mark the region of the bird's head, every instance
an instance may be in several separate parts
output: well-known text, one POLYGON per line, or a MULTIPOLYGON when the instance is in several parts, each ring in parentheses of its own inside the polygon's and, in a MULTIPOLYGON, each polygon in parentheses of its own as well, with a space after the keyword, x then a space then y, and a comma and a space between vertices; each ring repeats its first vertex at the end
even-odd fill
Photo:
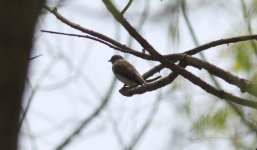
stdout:
POLYGON ((110 62, 113 64, 114 63, 118 60, 123 59, 123 57, 119 55, 113 55, 109 61, 110 62))

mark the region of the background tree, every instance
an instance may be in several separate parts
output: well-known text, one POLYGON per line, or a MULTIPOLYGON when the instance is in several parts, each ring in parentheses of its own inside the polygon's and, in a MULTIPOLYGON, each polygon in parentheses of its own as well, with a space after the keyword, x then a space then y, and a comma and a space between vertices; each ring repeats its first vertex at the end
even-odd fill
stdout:
POLYGON ((1 0, 0 3, 0 50, 0 69, 1 67, 0 76, 0 119, 1 120, 0 127, 0 149, 13 150, 17 149, 17 138, 19 130, 19 115, 20 117, 22 98, 24 89, 25 79, 27 72, 28 65, 32 47, 34 30, 37 19, 43 4, 43 1, 39 1, 27 0, 22 2, 13 0, 9 1, 1 0))

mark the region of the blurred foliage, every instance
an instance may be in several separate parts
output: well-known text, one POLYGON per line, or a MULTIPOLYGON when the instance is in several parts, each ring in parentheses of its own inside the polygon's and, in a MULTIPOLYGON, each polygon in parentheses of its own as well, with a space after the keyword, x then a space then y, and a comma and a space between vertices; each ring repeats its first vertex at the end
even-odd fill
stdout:
MULTIPOLYGON (((231 49, 227 52, 233 57, 232 68, 235 71, 242 71, 247 73, 248 74, 253 70, 251 69, 255 66, 254 63, 255 58, 256 60, 255 54, 251 45, 251 42, 240 42, 240 43, 233 45, 228 49, 231 49)), ((256 46, 256 43, 252 43, 255 44, 256 46)))
MULTIPOLYGON (((257 83, 257 71, 255 71, 252 76, 251 79, 251 80, 253 83, 257 83)), ((257 91, 257 84, 253 84, 256 85, 254 87, 256 93, 257 91)))
POLYGON ((176 44, 176 42, 179 42, 180 35, 179 24, 179 18, 178 16, 174 16, 173 22, 172 20, 169 24, 168 30, 170 31, 168 33, 170 37, 173 44, 176 44))
POLYGON ((183 103, 182 109, 186 115, 190 116, 190 115, 192 112, 192 106, 191 108, 192 105, 190 100, 186 100, 185 103, 183 103))
POLYGON ((256 141, 257 143, 256 139, 252 141, 248 142, 250 141, 246 141, 248 140, 243 138, 245 137, 239 134, 237 134, 231 138, 231 144, 233 145, 234 149, 239 150, 252 150, 256 149, 256 141))
POLYGON ((230 120, 233 115, 233 111, 229 108, 227 107, 223 107, 225 108, 221 108, 212 113, 207 114, 203 116, 202 116, 194 122, 193 127, 193 129, 196 133, 204 135, 204 133, 208 130, 213 131, 216 133, 220 132, 224 133, 227 129, 228 131, 229 126, 227 125, 227 121, 230 120))

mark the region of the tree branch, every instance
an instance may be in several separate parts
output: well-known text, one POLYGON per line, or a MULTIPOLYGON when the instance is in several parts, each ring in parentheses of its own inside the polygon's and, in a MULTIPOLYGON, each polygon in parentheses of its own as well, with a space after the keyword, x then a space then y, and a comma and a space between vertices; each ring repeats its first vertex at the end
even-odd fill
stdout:
MULTIPOLYGON (((60 14, 58 13, 57 8, 52 9, 47 6, 44 6, 44 8, 54 15, 56 18, 62 22, 67 25, 84 33, 91 35, 92 37, 91 37, 84 35, 78 35, 78 37, 83 37, 96 40, 97 41, 107 45, 110 46, 111 43, 113 45, 114 45, 116 50, 121 50, 124 52, 129 53, 133 54, 132 53, 136 56, 150 60, 148 59, 150 59, 148 55, 143 53, 137 52, 137 51, 130 48, 125 45, 120 43, 113 39, 100 33, 96 32, 92 30, 90 30, 72 22, 67 19, 60 14), (106 43, 110 43, 110 44, 106 44, 106 43)), ((77 36, 74 34, 70 34, 70 36, 77 36)), ((68 35, 67 33, 63 33, 64 36, 64 34, 68 35)))
MULTIPOLYGON (((110 47, 111 48, 112 48, 121 52, 128 53, 138 57, 143 58, 148 60, 152 60, 152 57, 150 55, 142 53, 143 52, 139 52, 128 47, 127 47, 128 49, 127 50, 122 47, 117 47, 121 45, 120 44, 116 45, 112 44, 114 43, 109 43, 109 42, 97 37, 87 35, 83 35, 67 33, 53 31, 45 30, 41 30, 41 32, 43 32, 47 33, 63 35, 72 36, 78 37, 85 38, 96 41, 110 47)), ((118 43, 117 40, 116 43, 118 43)))
POLYGON ((225 44, 236 43, 241 41, 256 40, 257 40, 257 36, 256 34, 254 35, 249 35, 234 37, 232 38, 222 39, 210 42, 200 46, 192 49, 185 52, 184 53, 184 54, 193 55, 205 50, 206 50, 213 47, 225 44))
POLYGON ((207 92, 212 94, 222 99, 225 99, 235 103, 243 105, 257 109, 257 103, 253 101, 247 100, 240 98, 228 93, 221 90, 219 90, 214 87, 203 81, 198 77, 187 71, 183 68, 174 64, 170 61, 168 60, 159 53, 132 27, 129 23, 118 11, 111 2, 110 0, 102 0, 105 5, 109 11, 114 17, 118 22, 120 22, 130 35, 136 39, 142 47, 148 51, 152 56, 157 58, 157 60, 177 74, 181 75, 190 81, 194 84, 197 85, 207 92))
POLYGON ((129 0, 129 1, 125 7, 121 12, 122 15, 124 15, 124 14, 128 9, 131 5, 133 1, 134 0, 129 0))
MULTIPOLYGON (((120 22, 132 37, 137 40, 140 45, 152 55, 147 55, 147 54, 140 56, 138 53, 137 56, 142 58, 145 57, 145 59, 152 60, 160 61, 162 65, 156 67, 152 70, 148 72, 145 76, 152 74, 155 72, 164 68, 163 66, 172 70, 173 71, 170 75, 155 82, 133 89, 126 90, 122 89, 119 91, 123 94, 127 96, 132 96, 130 92, 136 89, 138 94, 139 93, 154 90, 164 86, 171 83, 178 75, 178 73, 185 77, 193 83, 199 86, 206 91, 221 98, 226 98, 236 103, 242 103, 236 101, 241 98, 239 98, 225 92, 225 95, 223 92, 225 91, 218 90, 187 71, 182 68, 181 67, 185 67, 186 65, 182 63, 179 63, 180 67, 172 63, 172 58, 175 58, 181 54, 177 54, 165 55, 163 56, 156 51, 129 23, 118 11, 109 0, 103 0, 103 1, 107 8, 113 15, 116 19, 116 20, 120 22), (207 87, 210 89, 205 89, 207 87)), ((50 10, 58 19, 72 27, 86 33, 103 40, 101 43, 103 43, 111 47, 111 46, 106 43, 110 43, 118 47, 118 48, 114 47, 112 48, 119 49, 124 49, 130 51, 133 49, 127 47, 127 46, 123 45, 108 37, 94 31, 83 28, 80 26, 70 22, 59 14, 58 14, 56 9, 52 9, 54 10, 50 10)), ((211 42, 190 50, 185 52, 185 54, 192 55, 209 48, 223 44, 234 43, 240 41, 248 40, 257 39, 257 35, 252 35, 250 36, 245 36, 226 39, 223 39, 216 41, 211 42)), ((249 105, 248 100, 242 99, 242 100, 246 101, 245 105, 249 106, 249 105)), ((242 85, 240 85, 242 90, 242 85)), ((135 94, 134 92, 131 93, 135 94)), ((123 51, 126 52, 128 51, 123 51)), ((132 54, 135 55, 137 54, 132 54)))

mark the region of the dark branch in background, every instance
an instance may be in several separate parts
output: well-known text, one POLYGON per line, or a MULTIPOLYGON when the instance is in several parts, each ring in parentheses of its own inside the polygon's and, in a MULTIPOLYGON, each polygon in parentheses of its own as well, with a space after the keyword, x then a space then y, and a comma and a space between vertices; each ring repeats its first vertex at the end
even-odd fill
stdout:
POLYGON ((153 105, 153 107, 142 127, 140 128, 139 132, 135 135, 126 149, 127 150, 132 150, 136 147, 140 140, 144 135, 149 128, 157 112, 160 105, 162 98, 162 94, 160 90, 158 94, 158 95, 153 105))
POLYGON ((99 115, 99 114, 107 105, 110 100, 111 97, 113 93, 114 87, 116 83, 117 80, 114 78, 113 77, 112 83, 108 89, 109 89, 109 90, 99 106, 94 110, 96 111, 92 111, 94 112, 86 118, 84 120, 79 126, 78 128, 77 128, 69 135, 65 139, 59 146, 57 146, 56 150, 62 150, 66 145, 70 144, 79 133, 84 129, 85 129, 85 127, 91 123, 93 119, 95 119, 96 116, 99 115))
POLYGON ((21 112, 23 113, 20 116, 19 125, 19 129, 21 128, 24 122, 24 120, 25 120, 31 106, 32 101, 38 90, 38 89, 44 80, 50 72, 52 69, 54 65, 57 61, 57 59, 53 59, 45 66, 47 66, 43 71, 43 73, 41 74, 43 74, 33 88, 31 88, 31 91, 27 99, 28 103, 27 101, 26 107, 25 105, 24 107, 21 112))
POLYGON ((240 98, 228 93, 221 90, 219 90, 205 82, 198 77, 178 66, 177 66, 168 60, 166 59, 160 54, 133 28, 128 22, 125 18, 123 18, 118 11, 111 2, 110 0, 102 0, 107 8, 117 21, 121 23, 131 36, 135 38, 141 46, 149 52, 152 56, 157 58, 160 62, 168 68, 177 73, 181 75, 190 81, 194 84, 200 87, 207 92, 212 94, 222 99, 225 99, 238 104, 243 105, 257 109, 257 104, 256 102, 240 98))
MULTIPOLYGON (((193 27, 191 23, 187 14, 187 9, 186 11, 187 7, 186 0, 180 0, 180 4, 184 20, 185 20, 187 27, 190 33, 192 39, 196 46, 199 46, 200 45, 195 33, 193 29, 193 27)), ((208 73, 209 77, 214 84, 214 86, 220 90, 222 90, 222 89, 218 82, 214 77, 214 76, 209 73, 209 75, 208 73)), ((207 60, 203 52, 199 52, 200 57, 203 61, 207 61, 207 60)))
POLYGON ((125 7, 121 12, 122 15, 124 15, 124 14, 128 9, 131 5, 133 1, 134 0, 129 0, 129 1, 128 3, 125 7))
MULTIPOLYGON (((251 21, 250 17, 251 17, 249 13, 248 14, 246 4, 244 0, 240 0, 242 8, 244 21, 245 21, 245 24, 247 28, 247 31, 251 36, 253 33, 251 25, 251 21)), ((255 56, 257 56, 257 47, 255 43, 253 42, 251 42, 251 46, 254 52, 255 52, 255 56)))
MULTIPOLYGON (((185 20, 186 24, 191 35, 194 43, 195 43, 196 46, 199 46, 199 43, 197 39, 195 34, 193 33, 195 33, 191 24, 188 17, 186 9, 187 9, 186 1, 184 0, 180 0, 180 4, 184 20, 185 20)), ((200 52, 200 56, 203 57, 205 57, 201 54, 200 52)))
MULTIPOLYGON (((81 58, 84 60, 80 62, 77 67, 65 56, 61 53, 59 53, 58 56, 64 60, 65 60, 68 65, 71 69, 72 67, 76 75, 81 76, 83 79, 82 83, 83 81, 89 88, 89 89, 93 91, 96 97, 98 97, 98 98, 100 102, 98 106, 92 110, 92 113, 88 115, 83 119, 82 120, 80 125, 78 125, 78 128, 73 130, 74 132, 70 133, 70 135, 65 138, 62 143, 67 143, 66 146, 82 131, 81 125, 84 128, 88 125, 93 121, 95 120, 96 116, 100 114, 103 109, 107 106, 109 100, 104 99, 106 98, 106 97, 110 97, 111 93, 108 92, 114 92, 110 90, 107 91, 105 98, 102 98, 101 94, 99 92, 90 81, 90 80, 87 79, 85 74, 81 70, 81 63, 85 64, 84 58, 81 58), (74 135, 75 131, 76 131, 76 135, 74 135)), ((116 82, 114 81, 113 81, 110 87, 111 88, 113 87, 116 82)), ((48 68, 50 67, 45 67, 48 68)), ((54 60, 56 60, 55 58, 54 60)))

